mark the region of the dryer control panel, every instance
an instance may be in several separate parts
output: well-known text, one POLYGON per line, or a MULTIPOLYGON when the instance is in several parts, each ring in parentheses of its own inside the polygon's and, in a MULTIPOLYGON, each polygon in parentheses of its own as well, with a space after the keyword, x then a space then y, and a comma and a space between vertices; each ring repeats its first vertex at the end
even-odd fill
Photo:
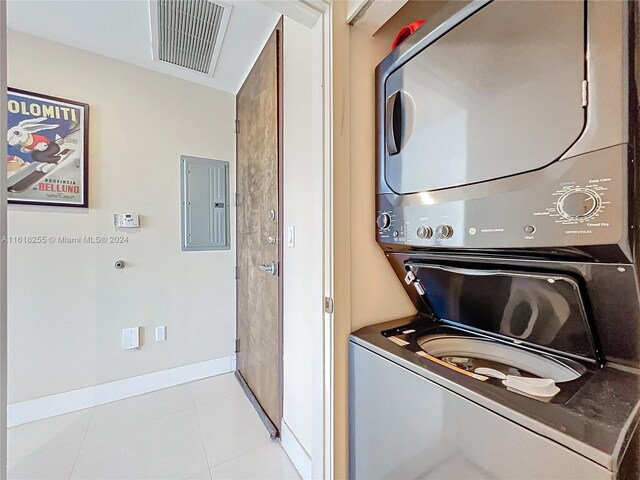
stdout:
POLYGON ((628 153, 626 144, 556 162, 541 170, 479 184, 438 191, 413 193, 407 195, 383 194, 377 195, 376 229, 378 243, 423 247, 488 249, 497 248, 538 248, 617 244, 627 236, 628 153))

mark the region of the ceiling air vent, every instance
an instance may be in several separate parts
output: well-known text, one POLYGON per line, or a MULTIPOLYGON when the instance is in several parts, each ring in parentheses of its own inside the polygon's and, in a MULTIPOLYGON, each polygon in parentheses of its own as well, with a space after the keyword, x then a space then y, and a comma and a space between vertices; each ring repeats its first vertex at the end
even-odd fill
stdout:
POLYGON ((154 60, 170 64, 199 73, 209 75, 213 74, 229 19, 231 11, 231 6, 221 2, 214 2, 207 0, 150 0, 150 13, 154 60))

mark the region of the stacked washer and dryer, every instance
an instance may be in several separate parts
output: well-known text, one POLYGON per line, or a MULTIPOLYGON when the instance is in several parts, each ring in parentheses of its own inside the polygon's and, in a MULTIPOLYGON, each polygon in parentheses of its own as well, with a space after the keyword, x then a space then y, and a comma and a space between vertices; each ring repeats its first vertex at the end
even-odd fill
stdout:
POLYGON ((637 94, 635 74, 636 4, 622 1, 451 1, 377 67, 377 240, 418 311, 417 315, 359 329, 350 337, 350 475, 358 479, 639 479, 640 352, 640 302, 638 253, 640 210, 635 154, 637 138, 637 94))

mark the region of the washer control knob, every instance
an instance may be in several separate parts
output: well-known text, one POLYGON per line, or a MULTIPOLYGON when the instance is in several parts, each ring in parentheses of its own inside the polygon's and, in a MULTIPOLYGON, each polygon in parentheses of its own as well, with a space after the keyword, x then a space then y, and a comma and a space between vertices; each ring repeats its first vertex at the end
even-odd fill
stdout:
POLYGON ((570 190, 563 194, 558 201, 557 208, 560 214, 566 218, 574 218, 578 219, 586 217, 595 212, 599 205, 599 196, 593 191, 580 189, 582 190, 570 190))
POLYGON ((422 226, 417 229, 417 236, 421 239, 429 239, 433 236, 433 231, 431 227, 427 226, 422 226))
POLYGON ((437 227, 436 231, 436 235, 438 239, 447 239, 452 237, 453 233, 453 227, 449 225, 441 225, 437 227))
POLYGON ((391 218, 389 214, 387 213, 380 213, 377 217, 376 223, 378 227, 382 230, 386 230, 390 227, 391 223, 391 218))

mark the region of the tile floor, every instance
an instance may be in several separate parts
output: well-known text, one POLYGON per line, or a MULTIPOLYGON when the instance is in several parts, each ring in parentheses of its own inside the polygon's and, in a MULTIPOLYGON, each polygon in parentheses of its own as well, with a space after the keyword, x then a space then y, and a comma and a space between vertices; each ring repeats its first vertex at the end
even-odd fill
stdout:
POLYGON ((267 432, 232 373, 227 374, 92 408, 15 427, 9 429, 9 480, 62 479, 84 480, 95 479, 189 479, 193 480, 242 479, 299 479, 298 474, 278 442, 270 440, 267 432))

